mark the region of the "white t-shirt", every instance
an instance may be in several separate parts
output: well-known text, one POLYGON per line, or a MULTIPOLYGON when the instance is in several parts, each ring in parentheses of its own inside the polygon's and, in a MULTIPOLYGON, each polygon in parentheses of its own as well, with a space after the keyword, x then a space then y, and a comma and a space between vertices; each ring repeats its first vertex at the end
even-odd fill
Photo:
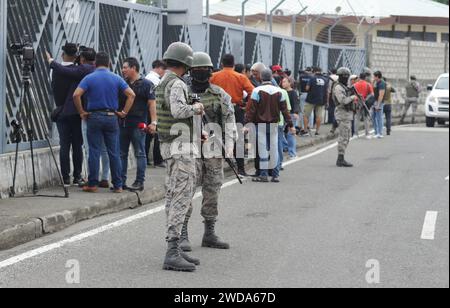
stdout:
POLYGON ((161 77, 156 72, 152 71, 146 76, 146 79, 152 82, 155 87, 156 87, 160 84, 161 80, 161 77))

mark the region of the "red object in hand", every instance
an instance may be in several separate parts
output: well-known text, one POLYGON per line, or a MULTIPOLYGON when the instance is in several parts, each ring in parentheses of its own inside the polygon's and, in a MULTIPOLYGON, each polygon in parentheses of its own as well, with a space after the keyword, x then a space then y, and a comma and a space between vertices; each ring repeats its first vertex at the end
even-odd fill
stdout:
POLYGON ((147 128, 147 124, 145 123, 139 123, 138 126, 139 129, 142 130, 146 130, 147 128))

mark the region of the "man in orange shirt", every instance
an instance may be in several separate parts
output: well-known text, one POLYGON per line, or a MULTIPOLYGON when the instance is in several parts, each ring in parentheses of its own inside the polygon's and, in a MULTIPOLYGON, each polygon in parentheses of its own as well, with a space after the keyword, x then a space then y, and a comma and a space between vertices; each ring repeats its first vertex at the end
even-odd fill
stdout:
MULTIPOLYGON (((237 73, 234 69, 235 65, 235 60, 234 56, 230 54, 225 54, 222 60, 223 70, 214 74, 210 81, 211 83, 220 87, 225 90, 225 92, 231 96, 235 111, 236 122, 244 125, 245 120, 246 104, 244 101, 244 93, 247 92, 247 98, 251 97, 254 87, 250 81, 245 75, 237 73)), ((238 150, 236 150, 236 160, 238 167, 239 174, 243 176, 248 176, 245 170, 244 149, 240 146, 238 150)), ((239 134, 239 139, 238 146, 243 144, 243 137, 241 130, 238 130, 239 134)))

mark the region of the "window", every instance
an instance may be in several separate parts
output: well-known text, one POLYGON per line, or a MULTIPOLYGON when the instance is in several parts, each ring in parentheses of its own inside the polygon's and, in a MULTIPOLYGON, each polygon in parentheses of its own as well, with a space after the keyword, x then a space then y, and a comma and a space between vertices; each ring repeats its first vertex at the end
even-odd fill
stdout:
POLYGON ((449 42, 449 33, 442 33, 441 36, 441 41, 444 42, 449 42))
MULTIPOLYGON (((418 41, 437 42, 437 33, 427 32, 416 32, 394 31, 383 31, 381 30, 377 32, 377 36, 380 37, 390 38, 403 39, 408 37, 409 36, 413 40, 418 41)), ((447 35, 447 42, 448 40, 448 33, 447 35)))

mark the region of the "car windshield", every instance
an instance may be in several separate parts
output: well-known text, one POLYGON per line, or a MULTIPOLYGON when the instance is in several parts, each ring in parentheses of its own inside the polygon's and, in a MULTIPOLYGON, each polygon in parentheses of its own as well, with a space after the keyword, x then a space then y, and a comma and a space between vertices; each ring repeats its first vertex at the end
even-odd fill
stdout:
POLYGON ((439 79, 436 85, 435 89, 440 90, 449 90, 449 77, 443 77, 439 79))

